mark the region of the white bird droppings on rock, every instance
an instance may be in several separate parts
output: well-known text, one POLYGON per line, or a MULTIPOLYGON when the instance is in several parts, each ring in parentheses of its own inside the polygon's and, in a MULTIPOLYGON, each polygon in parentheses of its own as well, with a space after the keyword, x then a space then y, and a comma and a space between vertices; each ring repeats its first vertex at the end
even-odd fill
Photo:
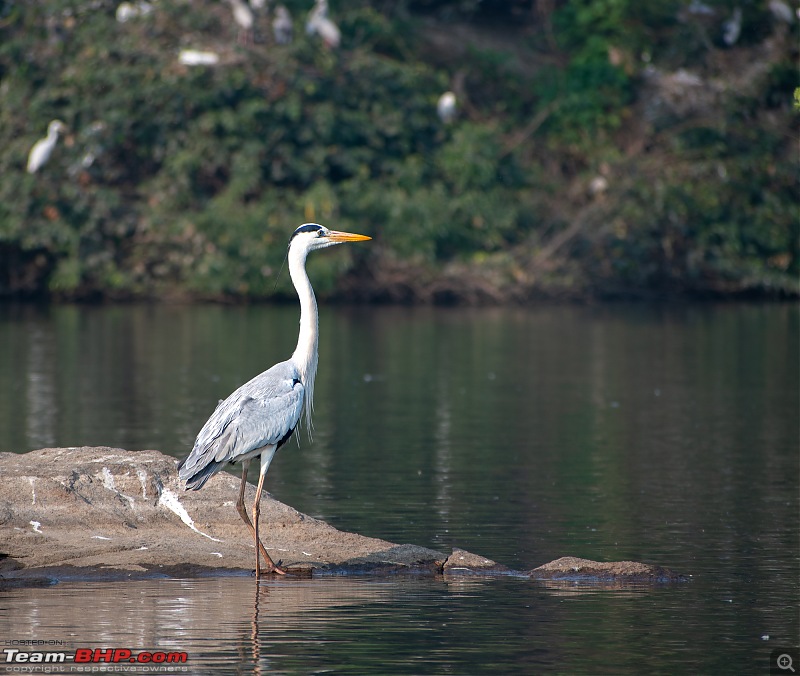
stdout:
POLYGON ((168 489, 163 488, 159 500, 159 504, 164 506, 178 516, 184 524, 199 534, 217 543, 222 541, 202 532, 195 526, 192 519, 176 495, 168 489))
POLYGON ((140 468, 137 468, 137 476, 141 484, 142 488, 142 497, 145 498, 147 497, 147 480, 148 476, 146 471, 140 468))
POLYGON ((112 491, 116 491, 114 479, 112 474, 108 467, 103 467, 101 473, 103 480, 103 484, 105 488, 112 491))

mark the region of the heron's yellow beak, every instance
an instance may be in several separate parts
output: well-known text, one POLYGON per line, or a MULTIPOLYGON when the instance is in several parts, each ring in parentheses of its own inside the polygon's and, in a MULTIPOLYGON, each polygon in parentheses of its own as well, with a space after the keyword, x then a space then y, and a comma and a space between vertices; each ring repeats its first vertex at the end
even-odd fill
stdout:
POLYGON ((371 237, 364 235, 346 232, 331 230, 333 231, 329 231, 328 239, 337 242, 350 242, 363 241, 372 239, 371 237))

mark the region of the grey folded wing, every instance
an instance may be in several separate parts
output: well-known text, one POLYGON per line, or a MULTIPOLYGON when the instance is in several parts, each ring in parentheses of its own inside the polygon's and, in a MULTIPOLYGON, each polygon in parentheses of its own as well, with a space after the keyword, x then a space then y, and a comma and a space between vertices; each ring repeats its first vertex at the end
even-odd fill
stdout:
POLYGON ((252 457, 258 449, 272 445, 278 446, 287 440, 296 426, 302 411, 304 399, 304 389, 297 369, 289 362, 281 362, 239 388, 220 404, 198 434, 192 452, 178 467, 180 478, 187 482, 187 488, 199 489, 215 473, 227 463, 252 457))

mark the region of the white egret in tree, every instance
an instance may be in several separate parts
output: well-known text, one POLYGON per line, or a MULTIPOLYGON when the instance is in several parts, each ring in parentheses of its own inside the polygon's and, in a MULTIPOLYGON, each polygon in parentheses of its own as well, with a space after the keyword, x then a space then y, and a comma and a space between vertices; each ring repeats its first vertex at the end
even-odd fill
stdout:
POLYGON ((437 103, 437 113, 440 119, 443 123, 448 124, 454 120, 457 110, 457 102, 455 94, 451 91, 447 91, 440 96, 437 103))
MULTIPOLYGON (((794 13, 791 8, 791 7, 781 0, 770 0, 768 7, 774 18, 785 23, 790 24, 794 23, 795 17, 794 13)), ((800 8, 796 11, 800 12, 800 8)))
POLYGON ((248 43, 252 41, 252 30, 254 22, 254 16, 250 7, 242 0, 228 0, 231 6, 234 20, 239 27, 238 40, 241 43, 248 43))
POLYGON ((723 40, 727 46, 733 46, 738 40, 741 34, 742 24, 742 11, 740 7, 736 7, 729 19, 724 22, 723 27, 723 40))
POLYGON ((115 14, 117 22, 124 23, 139 15, 132 3, 128 2, 122 2, 117 8, 115 14))
POLYGON ((118 22, 123 23, 135 18, 147 16, 153 12, 153 6, 145 0, 140 0, 136 3, 126 2, 122 2, 117 8, 115 15, 118 22))
POLYGON ((328 48, 338 48, 342 36, 338 27, 328 16, 328 7, 327 0, 316 0, 315 7, 310 11, 306 26, 306 33, 310 35, 318 34, 328 48))
POLYGON ((293 35, 293 24, 291 16, 289 12, 285 6, 280 5, 275 8, 275 16, 272 23, 273 32, 276 43, 284 45, 291 43, 293 35))
POLYGON ((32 174, 36 172, 47 163, 58 140, 59 133, 66 130, 64 123, 59 120, 54 120, 49 123, 46 137, 37 141, 30 150, 27 163, 27 172, 32 174))
POLYGON ((308 223, 297 228, 291 237, 287 254, 289 273, 300 300, 300 328, 296 349, 288 360, 278 363, 240 387, 220 403, 198 434, 192 451, 178 466, 179 475, 189 489, 199 490, 209 478, 229 463, 242 462, 242 476, 236 509, 253 535, 256 551, 256 579, 261 575, 260 556, 264 557, 267 573, 285 573, 271 558, 259 539, 259 518, 260 500, 266 474, 276 452, 292 435, 304 410, 306 423, 310 430, 314 387, 318 358, 318 315, 316 299, 305 268, 308 252, 342 243, 369 240, 368 236, 331 230, 318 224, 308 223), (260 456, 260 473, 250 521, 244 503, 245 488, 250 461, 260 456))
POLYGON ((219 63, 219 57, 216 53, 208 51, 202 51, 191 49, 182 49, 179 54, 179 59, 180 63, 189 66, 214 65, 219 63))

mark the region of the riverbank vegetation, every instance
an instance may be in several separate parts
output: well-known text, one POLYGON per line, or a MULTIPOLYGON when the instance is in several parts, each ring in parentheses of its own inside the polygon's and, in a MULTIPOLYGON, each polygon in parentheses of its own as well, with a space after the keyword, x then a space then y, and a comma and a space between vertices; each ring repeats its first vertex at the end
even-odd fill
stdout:
POLYGON ((286 1, 295 21, 292 44, 276 44, 268 10, 256 11, 253 29, 245 34, 235 25, 228 2, 152 0, 122 23, 111 0, 50 0, 0 5, 0 293, 4 297, 259 299, 292 294, 287 275, 275 283, 290 231, 305 220, 372 235, 375 241, 309 261, 317 291, 349 300, 396 302, 526 302, 538 298, 674 297, 796 297, 798 293, 798 113, 791 109, 797 78, 798 17, 781 2, 753 1, 734 11, 727 2, 605 0, 334 2, 329 9, 343 36, 337 49, 303 30, 310 2, 286 1), (48 163, 33 175, 25 171, 28 151, 54 118, 67 126, 48 163), (439 120, 435 104, 445 90, 456 92, 459 110, 451 124, 439 120), (188 66, 179 56, 184 49, 214 53, 217 64, 188 66))

